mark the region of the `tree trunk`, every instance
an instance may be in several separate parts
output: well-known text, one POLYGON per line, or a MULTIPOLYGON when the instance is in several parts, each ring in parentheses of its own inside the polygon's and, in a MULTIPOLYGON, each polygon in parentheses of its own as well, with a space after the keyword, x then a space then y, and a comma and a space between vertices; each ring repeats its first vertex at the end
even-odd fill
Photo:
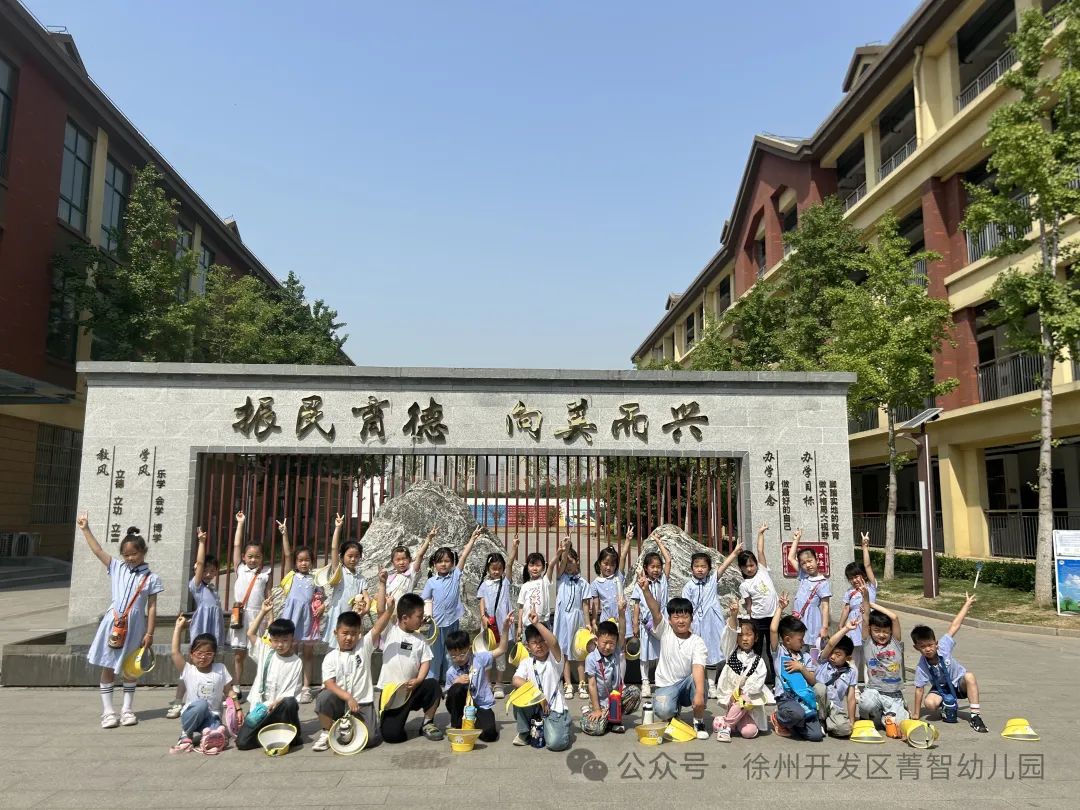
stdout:
POLYGON ((1052 500, 1052 424, 1053 402, 1052 393, 1054 362, 1054 356, 1049 330, 1040 322, 1040 330, 1042 346, 1042 376, 1040 394, 1040 442, 1038 476, 1039 509, 1035 569, 1035 599, 1037 606, 1049 608, 1052 604, 1052 539, 1053 523, 1052 500))
POLYGON ((884 580, 892 580, 895 575, 895 528, 897 497, 896 452, 896 436, 894 411, 891 406, 887 408, 888 442, 888 469, 889 473, 887 497, 887 508, 885 528, 885 541, 884 546, 885 556, 884 567, 882 575, 884 580))

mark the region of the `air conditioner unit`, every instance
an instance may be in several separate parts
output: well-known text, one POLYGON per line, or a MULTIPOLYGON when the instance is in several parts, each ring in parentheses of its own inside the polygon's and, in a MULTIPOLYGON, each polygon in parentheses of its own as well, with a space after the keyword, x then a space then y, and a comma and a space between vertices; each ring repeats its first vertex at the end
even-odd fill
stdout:
POLYGON ((10 557, 26 557, 34 555, 40 538, 40 534, 27 532, 17 532, 14 536, 10 557))
POLYGON ((14 534, 9 532, 0 532, 0 558, 11 557, 14 539, 14 534))

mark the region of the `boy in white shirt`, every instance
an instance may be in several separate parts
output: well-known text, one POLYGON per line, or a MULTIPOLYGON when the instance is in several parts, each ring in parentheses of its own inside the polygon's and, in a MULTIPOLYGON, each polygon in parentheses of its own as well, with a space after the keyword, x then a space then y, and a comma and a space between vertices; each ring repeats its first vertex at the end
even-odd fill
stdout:
POLYGON ((443 739, 443 731, 434 723, 434 716, 442 697, 441 684, 427 677, 433 657, 432 649, 416 631, 423 623, 425 608, 423 599, 415 593, 405 593, 397 603, 397 624, 389 627, 382 636, 383 661, 374 702, 381 706, 383 690, 391 684, 397 684, 397 688, 408 690, 408 699, 400 707, 384 710, 380 715, 382 741, 393 744, 404 742, 407 738, 405 725, 411 712, 422 711, 424 715, 422 733, 425 738, 435 741, 443 739))
POLYGON ((171 648, 171 656, 175 667, 181 671, 180 679, 187 701, 182 707, 180 716, 181 726, 180 738, 172 750, 176 752, 191 751, 197 746, 204 753, 218 753, 226 747, 227 737, 221 720, 223 698, 233 682, 223 663, 213 663, 218 646, 215 638, 211 633, 198 634, 191 642, 188 662, 181 653, 181 635, 190 621, 181 615, 177 617, 171 648))
POLYGON ((373 748, 381 742, 381 730, 374 704, 371 671, 371 656, 393 615, 394 600, 385 598, 387 571, 380 571, 377 598, 384 609, 369 633, 363 634, 361 614, 347 610, 338 616, 334 633, 338 643, 337 648, 329 650, 323 660, 322 669, 323 689, 316 698, 316 710, 323 730, 312 746, 313 751, 319 752, 329 749, 329 731, 335 722, 348 712, 362 721, 368 732, 367 748, 373 748))
POLYGON ((707 739, 709 735, 704 722, 705 702, 707 696, 705 674, 708 652, 705 641, 690 630, 693 618, 693 602, 681 597, 672 598, 667 605, 668 619, 664 618, 643 571, 638 572, 638 584, 652 615, 654 634, 660 641, 659 661, 655 673, 654 710, 657 720, 668 720, 678 715, 681 707, 692 706, 695 730, 699 739, 707 739))
POLYGON ((268 626, 269 645, 263 644, 257 634, 263 619, 273 607, 272 598, 266 598, 255 621, 248 625, 247 634, 258 654, 258 665, 255 678, 249 695, 250 709, 263 715, 255 727, 243 722, 237 734, 236 746, 240 751, 259 748, 258 733, 263 727, 272 723, 289 723, 298 729, 290 748, 299 746, 301 742, 298 696, 302 688, 303 674, 303 661, 294 653, 295 625, 290 619, 276 619, 268 626))
POLYGON ((527 746, 531 720, 539 717, 543 719, 545 743, 548 750, 557 752, 567 749, 570 744, 570 714, 563 696, 561 683, 563 654, 555 637, 542 621, 535 611, 528 615, 524 636, 529 655, 519 666, 512 680, 512 685, 516 688, 530 681, 536 684, 545 698, 540 705, 513 708, 518 733, 512 742, 516 746, 527 746))

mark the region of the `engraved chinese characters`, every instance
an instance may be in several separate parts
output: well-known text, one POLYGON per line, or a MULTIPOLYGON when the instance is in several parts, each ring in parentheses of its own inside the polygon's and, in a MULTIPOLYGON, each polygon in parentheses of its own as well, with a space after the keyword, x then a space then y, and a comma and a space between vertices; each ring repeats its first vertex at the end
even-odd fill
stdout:
POLYGON ((158 447, 144 447, 133 457, 127 467, 121 465, 127 463, 118 457, 117 447, 108 448, 102 447, 94 455, 96 466, 95 475, 108 478, 107 505, 106 513, 110 516, 108 535, 110 542, 119 542, 124 534, 125 524, 133 525, 141 531, 145 528, 147 538, 153 542, 160 542, 164 531, 165 499, 161 492, 167 485, 168 475, 166 470, 157 466, 158 447), (133 476, 128 474, 129 469, 137 470, 133 476))

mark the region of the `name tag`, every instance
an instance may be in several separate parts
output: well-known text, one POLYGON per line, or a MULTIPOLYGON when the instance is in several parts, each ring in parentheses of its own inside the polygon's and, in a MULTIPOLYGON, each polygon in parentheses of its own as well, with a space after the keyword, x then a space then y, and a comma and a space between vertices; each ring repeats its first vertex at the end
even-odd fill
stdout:
POLYGON ((401 642, 400 649, 405 652, 412 651, 413 645, 409 642, 401 642))

